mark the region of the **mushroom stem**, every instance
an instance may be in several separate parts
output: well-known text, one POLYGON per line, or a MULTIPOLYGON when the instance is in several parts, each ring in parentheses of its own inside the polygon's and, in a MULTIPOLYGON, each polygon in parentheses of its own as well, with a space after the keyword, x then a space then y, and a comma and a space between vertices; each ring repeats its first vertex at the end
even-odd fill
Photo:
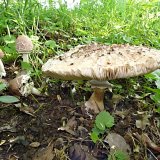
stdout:
POLYGON ((37 88, 33 87, 31 91, 32 94, 39 96, 41 95, 41 93, 37 88))
POLYGON ((92 110, 96 113, 100 113, 99 112, 104 110, 104 104, 103 102, 105 89, 98 88, 94 88, 94 91, 88 101, 85 102, 85 106, 87 110, 92 110))
POLYGON ((88 101, 85 102, 85 106, 87 110, 92 110, 96 113, 100 113, 99 112, 104 110, 104 104, 103 99, 104 101, 104 94, 107 87, 110 91, 112 87, 112 83, 111 85, 108 81, 103 81, 91 80, 90 82, 94 92, 93 93, 88 101))
POLYGON ((29 57, 28 53, 23 53, 22 58, 23 58, 23 62, 25 62, 29 63, 29 57))
POLYGON ((3 63, 1 59, 0 60, 0 77, 1 79, 4 75, 5 78, 6 74, 6 71, 5 71, 3 63))

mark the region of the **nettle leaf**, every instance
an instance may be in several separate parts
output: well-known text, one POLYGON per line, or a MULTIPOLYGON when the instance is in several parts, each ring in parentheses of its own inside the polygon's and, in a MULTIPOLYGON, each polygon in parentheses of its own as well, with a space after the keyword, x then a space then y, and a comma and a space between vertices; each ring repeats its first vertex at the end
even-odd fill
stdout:
POLYGON ((96 125, 97 128, 101 130, 105 130, 107 128, 111 128, 114 124, 114 117, 110 115, 110 113, 105 111, 101 111, 103 112, 100 112, 97 116, 95 121, 96 125))
POLYGON ((19 99, 17 97, 11 96, 0 96, 0 102, 5 103, 12 103, 19 102, 19 99))

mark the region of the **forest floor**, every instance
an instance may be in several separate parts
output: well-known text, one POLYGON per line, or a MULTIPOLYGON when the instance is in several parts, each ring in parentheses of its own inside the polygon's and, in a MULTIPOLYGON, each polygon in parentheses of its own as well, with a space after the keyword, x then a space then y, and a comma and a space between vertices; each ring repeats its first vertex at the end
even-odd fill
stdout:
POLYGON ((12 104, 0 104, 0 160, 65 160, 69 159, 74 160, 106 160, 110 154, 111 146, 109 146, 105 137, 110 134, 117 144, 116 145, 120 146, 123 150, 127 150, 131 160, 155 160, 160 159, 160 138, 158 126, 159 120, 159 115, 152 111, 142 107, 143 104, 141 100, 137 98, 133 98, 123 97, 106 91, 105 100, 105 109, 115 118, 115 125, 102 136, 102 141, 95 144, 92 141, 89 134, 94 126, 95 116, 91 117, 81 110, 82 100, 83 99, 78 97, 84 97, 89 98, 91 93, 80 90, 73 96, 71 96, 70 91, 72 83, 67 81, 65 82, 59 82, 56 84, 48 84, 48 93, 40 96, 35 96, 31 95, 27 97, 20 97, 20 103, 12 104))

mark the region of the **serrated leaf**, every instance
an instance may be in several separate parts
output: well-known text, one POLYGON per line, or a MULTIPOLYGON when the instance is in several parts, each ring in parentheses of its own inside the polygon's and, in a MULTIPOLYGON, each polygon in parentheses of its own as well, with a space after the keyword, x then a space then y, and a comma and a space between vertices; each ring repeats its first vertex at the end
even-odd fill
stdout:
POLYGON ((110 128, 114 125, 114 117, 110 115, 110 113, 105 111, 101 111, 103 112, 100 112, 97 116, 95 121, 97 128, 101 130, 105 130, 107 128, 105 127, 110 128))
POLYGON ((0 102, 5 103, 12 103, 19 102, 19 99, 17 97, 11 96, 0 96, 0 102))

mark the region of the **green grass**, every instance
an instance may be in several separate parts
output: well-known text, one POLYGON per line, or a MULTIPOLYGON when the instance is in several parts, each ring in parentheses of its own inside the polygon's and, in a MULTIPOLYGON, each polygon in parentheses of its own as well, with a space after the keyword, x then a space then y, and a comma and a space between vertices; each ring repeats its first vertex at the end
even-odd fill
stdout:
POLYGON ((60 4, 60 8, 56 9, 51 5, 47 8, 43 7, 37 0, 27 0, 19 1, 7 0, 9 1, 0 2, 0 13, 1 17, 0 22, 0 47, 6 54, 4 61, 7 63, 16 60, 19 55, 16 53, 14 41, 17 35, 25 33, 33 38, 36 45, 33 56, 31 54, 31 62, 35 71, 34 75, 40 79, 41 70, 40 72, 42 63, 46 61, 48 58, 61 53, 76 45, 94 42, 98 42, 107 44, 120 43, 127 43, 136 45, 140 45, 140 44, 160 49, 160 2, 157 0, 153 0, 149 2, 129 0, 101 0, 101 4, 96 0, 89 1, 87 0, 81 0, 81 4, 70 11, 65 4, 60 4))

